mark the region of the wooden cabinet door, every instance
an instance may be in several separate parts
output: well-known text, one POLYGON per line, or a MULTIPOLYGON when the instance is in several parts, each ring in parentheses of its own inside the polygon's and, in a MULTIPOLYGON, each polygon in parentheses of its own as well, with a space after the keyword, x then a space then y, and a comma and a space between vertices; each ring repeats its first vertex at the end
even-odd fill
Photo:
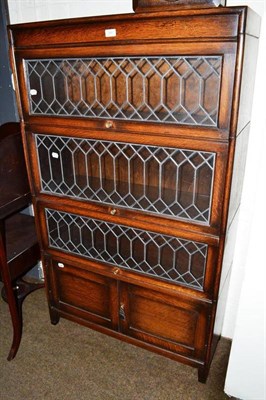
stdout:
POLYGON ((209 323, 210 303, 179 294, 171 293, 167 294, 158 290, 152 290, 103 276, 87 270, 83 270, 71 263, 71 265, 52 259, 47 270, 47 277, 49 289, 51 314, 58 317, 62 316, 78 322, 97 330, 102 330, 106 333, 113 331, 114 336, 118 334, 120 338, 131 337, 136 344, 147 347, 159 352, 163 351, 178 357, 188 357, 198 363, 204 360, 209 323))
POLYGON ((106 277, 91 272, 85 271, 74 266, 66 264, 62 262, 52 261, 48 268, 48 277, 50 293, 50 305, 58 311, 61 316, 72 316, 87 322, 113 329, 117 329, 117 311, 118 307, 117 298, 117 285, 116 281, 106 277))
POLYGON ((190 298, 177 295, 168 295, 133 285, 121 283, 120 300, 120 327, 122 332, 141 341, 148 343, 154 346, 168 350, 172 352, 202 360, 204 357, 208 324, 209 304, 190 298))

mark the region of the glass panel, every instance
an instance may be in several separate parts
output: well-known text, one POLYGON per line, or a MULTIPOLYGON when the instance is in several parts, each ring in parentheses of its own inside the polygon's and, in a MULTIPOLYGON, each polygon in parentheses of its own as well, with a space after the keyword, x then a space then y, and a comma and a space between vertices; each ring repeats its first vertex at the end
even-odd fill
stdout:
POLYGON ((38 114, 131 120, 140 121, 213 126, 217 126, 222 56, 196 56, 174 57, 125 57, 70 59, 51 59, 25 60, 27 72, 31 113, 38 114))
POLYGON ((172 148, 85 139, 36 134, 36 145, 38 153, 42 190, 44 192, 57 194, 140 210, 152 213, 161 214, 204 223, 208 223, 210 214, 213 180, 215 164, 215 153, 188 150, 172 148))
POLYGON ((46 215, 49 243, 51 247, 97 260, 156 277, 172 282, 180 283, 195 288, 202 289, 203 287, 208 246, 205 244, 181 239, 174 237, 114 224, 73 214, 46 209, 46 215))

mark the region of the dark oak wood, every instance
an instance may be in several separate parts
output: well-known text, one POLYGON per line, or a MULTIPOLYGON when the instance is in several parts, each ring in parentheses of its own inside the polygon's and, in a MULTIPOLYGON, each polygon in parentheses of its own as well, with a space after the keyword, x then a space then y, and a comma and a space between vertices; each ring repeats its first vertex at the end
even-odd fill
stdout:
POLYGON ((104 326, 110 329, 117 329, 118 317, 117 318, 118 299, 117 294, 116 281, 98 274, 87 272, 62 262, 54 262, 50 267, 52 276, 53 286, 54 289, 52 293, 53 299, 53 305, 57 310, 71 314, 83 319, 88 320, 95 324, 104 326))
POLYGON ((31 196, 27 176, 26 168, 23 153, 21 136, 19 124, 15 123, 2 125, 0 136, 1 143, 0 184, 0 218, 2 219, 11 214, 15 211, 24 207, 30 203, 31 196))
POLYGON ((192 11, 158 13, 128 14, 121 17, 114 16, 79 19, 76 24, 73 20, 51 22, 26 24, 18 25, 13 28, 13 34, 12 39, 17 49, 31 48, 64 47, 64 44, 70 44, 75 47, 78 45, 94 44, 109 45, 115 46, 130 41, 138 43, 150 41, 160 41, 158 42, 181 40, 189 38, 200 41, 211 37, 214 39, 224 38, 226 39, 235 38, 241 26, 241 19, 244 9, 239 7, 234 10, 230 8, 217 12, 217 9, 207 9, 205 16, 201 11, 194 10, 193 19, 188 18, 192 11), (113 26, 117 31, 117 36, 110 39, 105 36, 105 29, 109 29, 113 26), (71 40, 75 36, 75 41, 71 40), (135 35, 137 30, 138 36, 135 35), (207 19, 206 14, 209 14, 207 19))
POLYGON ((27 295, 38 288, 43 287, 43 283, 35 284, 23 280, 23 276, 40 260, 40 250, 36 235, 34 217, 19 213, 30 204, 31 200, 22 144, 20 128, 19 123, 8 123, 0 127, 0 210, 0 278, 4 285, 2 292, 2 296, 9 306, 13 329, 13 340, 10 351, 8 356, 8 360, 12 360, 15 356, 18 350, 20 344, 22 333, 22 303, 27 295))
POLYGON ((120 306, 119 310, 121 331, 144 342, 150 343, 156 346, 203 361, 204 358, 206 335, 208 324, 209 304, 181 296, 167 296, 157 291, 147 290, 140 287, 128 284, 122 284, 120 290, 120 306))
POLYGON ((10 27, 11 60, 16 77, 17 96, 21 113, 24 146, 43 258, 51 322, 55 324, 63 317, 112 336, 197 368, 200 382, 206 382, 212 359, 221 330, 223 307, 219 300, 226 297, 228 266, 222 272, 223 256, 232 257, 226 245, 233 239, 230 228, 239 207, 245 160, 250 113, 252 83, 254 76, 259 18, 246 7, 213 7, 215 1, 197 1, 189 8, 189 1, 137 0, 133 3, 137 14, 87 18, 15 25, 10 27), (209 205, 209 217, 195 217, 195 204, 202 210, 209 205), (188 211, 186 215, 179 211, 169 212, 175 201, 188 211), (205 111, 208 115, 208 122, 200 120, 205 111))
POLYGON ((216 7, 225 5, 225 0, 133 0, 133 8, 135 12, 149 12, 161 10, 167 10, 171 11, 177 9, 187 8, 208 7, 216 7))
POLYGON ((68 256, 61 255, 52 257, 47 254, 44 258, 46 266, 47 279, 49 283, 50 314, 52 323, 56 324, 63 317, 94 329, 124 341, 147 349, 177 361, 197 367, 202 366, 204 355, 202 343, 206 340, 206 329, 209 324, 209 311, 212 304, 184 295, 169 295, 169 288, 166 292, 144 288, 140 282, 136 285, 120 282, 120 273, 114 267, 111 278, 106 279, 106 275, 92 273, 84 270, 84 266, 75 259, 70 265, 68 256), (130 302, 132 294, 137 296, 137 301, 130 302), (84 291, 85 296, 81 302, 79 293, 84 291), (177 320, 181 329, 176 329, 177 320), (200 329, 202 336, 198 334, 200 329), (148 326, 149 332, 145 331, 148 326))

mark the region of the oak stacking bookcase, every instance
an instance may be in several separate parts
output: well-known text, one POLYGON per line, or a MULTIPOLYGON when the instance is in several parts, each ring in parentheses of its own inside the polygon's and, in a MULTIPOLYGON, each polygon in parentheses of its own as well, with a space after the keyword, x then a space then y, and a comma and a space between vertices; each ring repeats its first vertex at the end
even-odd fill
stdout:
POLYGON ((260 18, 247 7, 225 7, 201 6, 189 7, 185 0, 179 6, 169 0, 134 2, 135 13, 13 25, 9 27, 11 61, 14 74, 26 158, 42 255, 51 321, 54 325, 63 317, 143 348, 197 368, 200 382, 206 381, 213 353, 220 334, 230 261, 222 268, 226 245, 231 243, 230 228, 234 226, 239 205, 247 145, 260 18))

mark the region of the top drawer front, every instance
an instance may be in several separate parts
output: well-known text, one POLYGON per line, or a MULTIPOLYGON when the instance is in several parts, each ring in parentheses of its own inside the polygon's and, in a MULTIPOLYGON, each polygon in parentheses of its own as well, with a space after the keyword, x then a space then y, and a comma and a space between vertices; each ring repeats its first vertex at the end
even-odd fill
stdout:
POLYGON ((146 122, 181 124, 197 126, 208 126, 217 127, 220 92, 222 57, 218 56, 169 56, 123 57, 48 59, 25 60, 30 108, 31 115, 67 116, 127 120, 146 122))
POLYGON ((205 15, 203 10, 193 10, 193 16, 190 10, 178 12, 173 12, 161 14, 160 16, 149 13, 136 15, 132 14, 124 16, 111 16, 96 18, 76 19, 64 21, 56 21, 43 23, 27 24, 12 27, 14 44, 16 48, 32 48, 50 46, 74 45, 107 43, 116 44, 126 41, 151 41, 193 39, 201 40, 207 38, 234 38, 238 35, 240 13, 244 11, 244 8, 222 8, 206 10, 205 15), (110 37, 107 31, 111 29, 115 30, 115 34, 110 37))

